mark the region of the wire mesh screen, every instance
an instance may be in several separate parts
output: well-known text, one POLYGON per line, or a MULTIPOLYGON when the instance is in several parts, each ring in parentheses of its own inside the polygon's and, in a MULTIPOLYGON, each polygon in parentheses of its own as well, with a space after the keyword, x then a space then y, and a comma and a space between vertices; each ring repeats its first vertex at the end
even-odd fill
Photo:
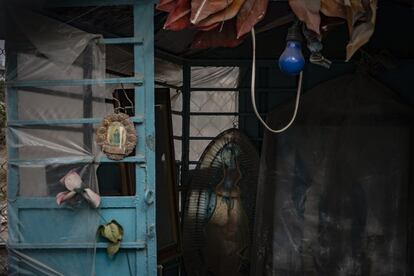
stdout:
POLYGON ((5 94, 5 87, 4 83, 5 79, 5 60, 6 54, 4 46, 4 41, 0 41, 0 275, 7 275, 7 254, 6 243, 8 234, 7 223, 7 159, 5 141, 5 125, 6 117, 5 94))
POLYGON ((190 161, 197 161, 206 147, 210 142, 212 137, 216 136, 225 130, 237 126, 238 121, 238 117, 236 113, 238 110, 238 92, 234 91, 198 91, 191 94, 190 111, 194 114, 198 114, 190 116, 190 136, 192 139, 190 143, 190 161))
MULTIPOLYGON (((227 129, 237 126, 238 122, 238 86, 239 67, 192 67, 191 72, 189 112, 190 119, 189 126, 189 159, 191 163, 197 162, 205 148, 212 139, 220 133, 227 129)), ((183 121, 183 97, 180 89, 171 89, 171 103, 173 127, 173 134, 175 138, 175 156, 179 161, 182 153, 183 121)), ((171 77, 178 69, 172 70, 164 66, 164 72, 157 74, 162 82, 182 85, 182 79, 178 80, 171 77), (171 72, 168 79, 165 72, 171 72)))
POLYGON ((198 161, 205 148, 213 138, 225 130, 237 126, 238 122, 238 92, 236 87, 238 86, 239 67, 191 67, 191 80, 190 85, 191 89, 190 106, 190 131, 189 158, 190 162, 198 161))

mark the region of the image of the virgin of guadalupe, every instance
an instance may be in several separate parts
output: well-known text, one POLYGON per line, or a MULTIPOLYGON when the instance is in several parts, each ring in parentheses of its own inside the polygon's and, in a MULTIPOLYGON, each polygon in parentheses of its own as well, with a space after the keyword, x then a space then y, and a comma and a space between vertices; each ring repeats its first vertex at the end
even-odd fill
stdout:
POLYGON ((126 130, 124 126, 120 123, 118 122, 114 122, 109 126, 107 134, 107 141, 108 143, 111 147, 124 148, 126 141, 126 130))
POLYGON ((214 190, 215 205, 214 210, 210 217, 205 229, 207 240, 206 254, 208 257, 208 268, 210 275, 221 276, 239 276, 244 274, 240 272, 243 260, 249 257, 249 225, 248 218, 243 206, 241 191, 239 184, 243 176, 240 170, 238 159, 238 151, 235 146, 229 145, 221 152, 223 163, 223 177, 214 190))

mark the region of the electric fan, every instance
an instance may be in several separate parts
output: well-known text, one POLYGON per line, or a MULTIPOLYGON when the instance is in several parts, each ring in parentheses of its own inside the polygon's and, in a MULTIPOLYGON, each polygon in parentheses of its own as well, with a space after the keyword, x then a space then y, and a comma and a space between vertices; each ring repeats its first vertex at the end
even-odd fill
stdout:
POLYGON ((259 157, 255 148, 246 136, 237 129, 229 129, 218 135, 207 147, 201 157, 198 166, 193 172, 188 191, 186 204, 183 216, 183 244, 184 262, 187 274, 192 276, 207 275, 221 276, 242 275, 249 275, 250 249, 255 212, 257 183, 259 167, 259 157))

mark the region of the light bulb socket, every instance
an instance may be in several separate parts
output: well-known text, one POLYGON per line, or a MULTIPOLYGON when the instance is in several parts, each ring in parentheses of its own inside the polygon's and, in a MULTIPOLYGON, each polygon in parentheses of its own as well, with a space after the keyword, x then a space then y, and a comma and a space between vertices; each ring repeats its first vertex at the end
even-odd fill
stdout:
POLYGON ((296 41, 301 43, 303 40, 301 29, 301 25, 300 21, 297 20, 288 30, 287 36, 286 37, 286 41, 296 41))

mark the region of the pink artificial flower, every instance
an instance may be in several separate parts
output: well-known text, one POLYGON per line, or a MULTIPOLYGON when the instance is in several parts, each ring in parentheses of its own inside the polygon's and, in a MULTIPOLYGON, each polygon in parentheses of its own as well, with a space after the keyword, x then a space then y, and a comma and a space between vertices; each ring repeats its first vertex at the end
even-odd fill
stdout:
POLYGON ((94 208, 98 208, 100 204, 100 196, 89 188, 86 188, 82 194, 82 195, 94 208))
POLYGON ((92 207, 97 208, 100 204, 100 196, 89 188, 82 188, 82 180, 79 174, 75 170, 71 170, 59 181, 66 187, 67 191, 57 194, 56 199, 57 204, 60 205, 64 202, 72 198, 77 194, 81 195, 90 203, 92 207))
POLYGON ((72 191, 66 191, 64 192, 60 192, 56 197, 57 204, 60 205, 65 201, 69 200, 70 199, 76 195, 76 192, 72 191))
POLYGON ((82 180, 80 176, 75 170, 70 170, 62 179, 61 177, 60 182, 64 185, 67 190, 71 191, 75 191, 76 189, 80 189, 82 186, 82 180))

